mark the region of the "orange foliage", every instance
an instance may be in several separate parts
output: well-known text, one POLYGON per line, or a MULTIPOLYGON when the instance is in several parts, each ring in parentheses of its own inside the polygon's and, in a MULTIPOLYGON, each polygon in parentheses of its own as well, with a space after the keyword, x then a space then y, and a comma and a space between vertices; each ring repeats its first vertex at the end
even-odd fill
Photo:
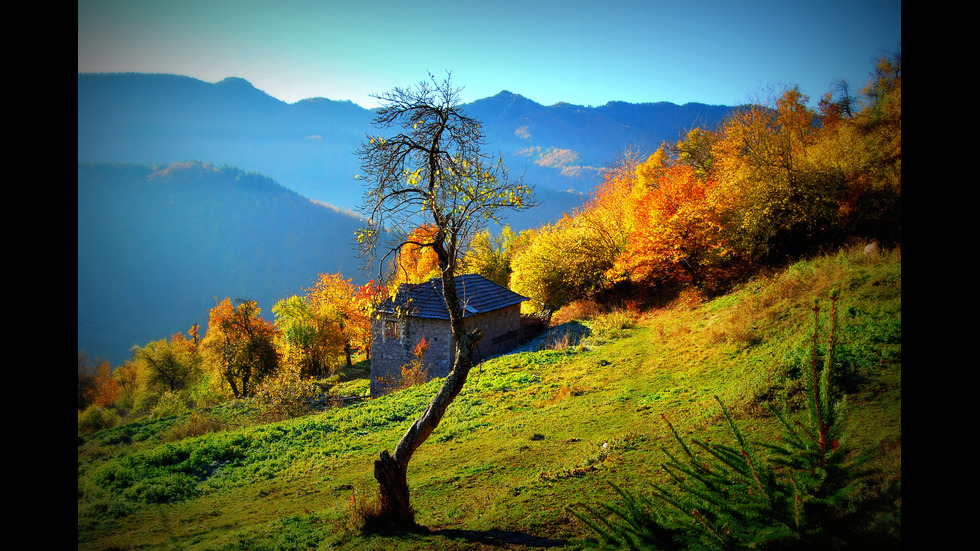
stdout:
POLYGON ((407 388, 428 382, 428 370, 424 362, 424 356, 428 349, 429 342, 422 338, 413 351, 413 359, 407 364, 401 367, 401 375, 400 388, 407 388))
POLYGON ((120 394, 121 389, 113 377, 111 367, 108 361, 102 361, 99 366, 94 375, 90 398, 92 404, 102 407, 106 407, 115 403, 120 394))
POLYGON ((649 161, 636 168, 644 186, 636 205, 636 222, 625 250, 619 255, 609 275, 612 279, 629 279, 636 282, 655 283, 667 281, 688 282, 698 285, 704 283, 710 268, 718 265, 728 254, 723 236, 720 216, 710 201, 709 194, 715 183, 712 179, 698 177, 695 169, 688 165, 676 164, 666 167, 660 158, 652 155, 649 161))
POLYGON ((342 345, 348 365, 352 364, 351 354, 356 349, 370 350, 371 329, 370 308, 380 291, 373 281, 359 287, 354 286, 349 279, 345 279, 339 274, 321 274, 315 286, 308 290, 308 299, 313 310, 319 318, 337 324, 342 341, 342 345))
POLYGON ((275 325, 259 316, 261 312, 254 301, 243 300, 234 308, 230 299, 227 298, 210 310, 207 333, 201 343, 202 356, 206 364, 210 365, 230 386, 236 397, 250 396, 255 384, 278 368, 278 353, 273 345, 276 332, 275 325))
POLYGON ((424 224, 411 232, 399 252, 397 264, 397 271, 393 285, 396 290, 400 283, 419 283, 441 275, 438 257, 434 249, 426 245, 433 242, 437 235, 438 229, 434 224, 424 224))

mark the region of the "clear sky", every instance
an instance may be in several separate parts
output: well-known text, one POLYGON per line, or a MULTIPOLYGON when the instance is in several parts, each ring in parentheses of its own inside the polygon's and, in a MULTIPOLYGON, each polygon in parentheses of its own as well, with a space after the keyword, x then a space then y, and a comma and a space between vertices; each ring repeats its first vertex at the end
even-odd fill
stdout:
POLYGON ((173 73, 215 82, 227 77, 242 77, 270 95, 290 103, 310 97, 349 100, 367 108, 377 106, 371 95, 419 82, 430 72, 440 78, 450 69, 455 84, 463 87, 462 101, 468 102, 508 90, 547 106, 561 101, 581 105, 602 105, 609 101, 736 104, 752 100, 770 86, 798 85, 815 102, 838 79, 845 79, 857 91, 868 82, 876 57, 899 50, 901 42, 901 0, 481 0, 320 0, 78 0, 78 72, 173 73))

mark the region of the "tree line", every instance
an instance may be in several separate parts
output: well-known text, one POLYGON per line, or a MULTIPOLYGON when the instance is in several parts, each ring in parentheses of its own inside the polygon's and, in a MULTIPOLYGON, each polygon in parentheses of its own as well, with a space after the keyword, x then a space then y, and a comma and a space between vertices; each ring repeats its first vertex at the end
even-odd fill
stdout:
MULTIPOLYGON (((901 58, 899 54, 879 59, 871 83, 857 96, 841 81, 811 109, 808 98, 796 87, 784 90, 769 102, 740 107, 716 129, 693 128, 674 144, 665 144, 646 159, 628 151, 608 172, 586 206, 554 223, 519 235, 502 233, 502 241, 490 247, 498 261, 506 260, 509 288, 531 298, 528 309, 554 311, 581 297, 624 289, 631 294, 647 289, 692 286, 714 293, 761 266, 778 264, 839 246, 852 239, 875 241, 884 246, 901 243, 901 58)), ((484 254, 484 262, 504 278, 495 256, 484 254)), ((473 254, 488 250, 489 236, 484 235, 473 254)))
POLYGON ((358 286, 339 274, 320 274, 314 285, 301 294, 280 300, 271 309, 276 319, 268 321, 254 300, 225 298, 210 309, 206 334, 202 337, 196 324, 187 331, 133 348, 127 361, 113 370, 106 361, 92 361, 80 353, 78 409, 114 407, 129 412, 147 412, 177 401, 206 405, 230 399, 257 397, 273 398, 284 388, 293 389, 299 397, 313 393, 312 381, 329 375, 340 367, 353 365, 356 354, 369 358, 371 331, 371 305, 382 289, 373 282, 358 286))

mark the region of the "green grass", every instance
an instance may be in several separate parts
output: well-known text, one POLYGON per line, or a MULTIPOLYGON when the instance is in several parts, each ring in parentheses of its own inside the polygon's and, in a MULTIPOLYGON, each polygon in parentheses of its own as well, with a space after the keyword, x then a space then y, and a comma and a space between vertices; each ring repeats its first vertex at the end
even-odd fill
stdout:
POLYGON ((582 322, 593 330, 574 346, 507 355, 478 365, 439 427, 414 456, 408 474, 418 522, 429 528, 428 534, 366 535, 352 527, 350 511, 374 497, 373 461, 383 449, 392 450, 408 426, 422 412, 441 381, 297 419, 264 425, 244 424, 234 408, 212 411, 213 431, 175 440, 184 417, 141 421, 78 438, 78 549, 488 549, 506 543, 513 549, 555 546, 580 547, 593 534, 566 510, 568 504, 616 501, 611 483, 637 492, 662 479, 663 447, 673 443, 662 414, 686 437, 724 439, 728 434, 714 395, 726 402, 747 437, 765 442, 780 432, 764 406, 769 401, 800 406, 799 366, 808 358, 813 299, 826 300, 832 290, 839 290, 840 353, 854 444, 881 449, 877 463, 886 473, 901 476, 901 263, 899 250, 869 260, 856 250, 823 257, 747 283, 727 295, 699 305, 682 304, 629 317, 621 313, 582 322))

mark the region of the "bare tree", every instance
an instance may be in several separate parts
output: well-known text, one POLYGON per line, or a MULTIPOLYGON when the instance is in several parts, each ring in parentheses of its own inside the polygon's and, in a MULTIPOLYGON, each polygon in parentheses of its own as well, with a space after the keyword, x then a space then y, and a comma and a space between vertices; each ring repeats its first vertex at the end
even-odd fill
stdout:
POLYGON ((471 237, 492 221, 499 221, 505 210, 530 208, 533 204, 533 191, 519 179, 511 183, 501 160, 492 162, 480 151, 485 142, 479 122, 463 113, 459 104, 459 89, 452 87, 450 74, 440 83, 430 74, 429 79, 407 89, 398 88, 377 97, 382 104, 372 124, 381 132, 395 135, 368 137, 358 150, 366 189, 360 210, 370 222, 357 234, 362 250, 382 254, 382 263, 408 243, 406 237, 410 231, 424 223, 434 225, 437 229, 431 239, 414 245, 434 250, 438 258, 443 295, 448 306, 454 351, 452 368, 443 385, 420 418, 415 421, 398 443, 393 456, 386 449, 375 462, 374 473, 379 485, 380 512, 385 521, 403 525, 414 525, 414 511, 411 507, 407 482, 407 468, 413 453, 437 427, 448 407, 462 389, 473 364, 473 348, 482 335, 480 328, 467 335, 463 322, 464 310, 458 299, 454 276, 463 250, 471 237))

